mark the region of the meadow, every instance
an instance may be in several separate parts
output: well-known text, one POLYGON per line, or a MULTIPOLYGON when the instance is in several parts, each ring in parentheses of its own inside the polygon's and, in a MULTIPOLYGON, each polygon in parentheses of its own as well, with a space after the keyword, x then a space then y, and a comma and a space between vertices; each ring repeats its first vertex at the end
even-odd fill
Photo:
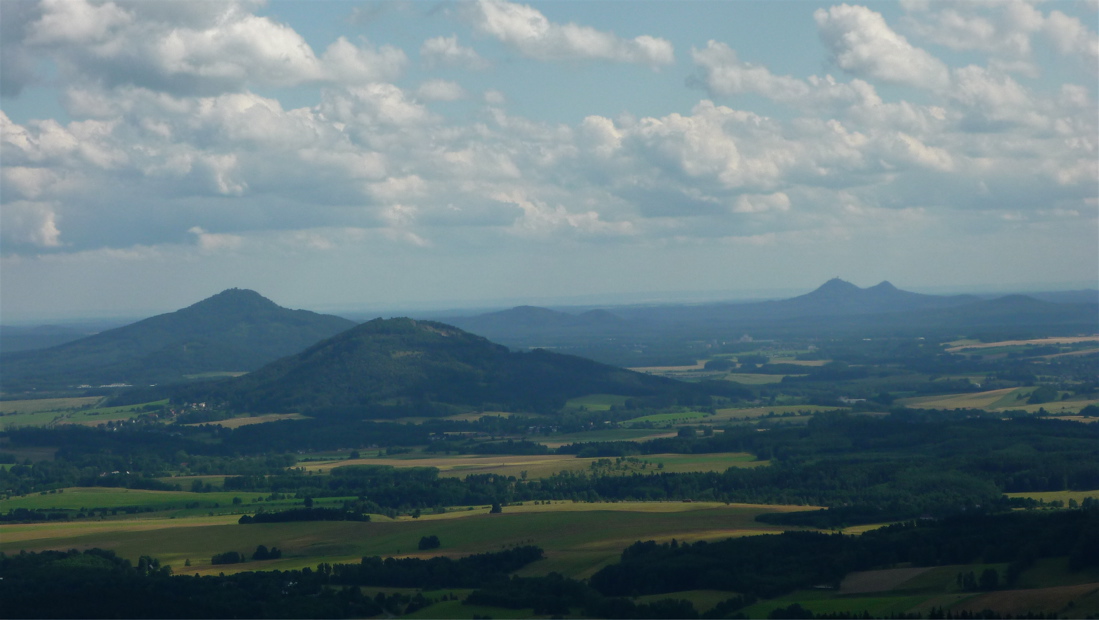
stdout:
POLYGON ((98 425, 113 421, 132 419, 145 412, 144 407, 166 405, 167 400, 135 405, 108 407, 96 407, 92 406, 104 400, 99 397, 83 397, 81 398, 65 398, 6 401, 0 402, 0 428, 8 428, 29 426, 36 427, 43 427, 63 424, 98 425))

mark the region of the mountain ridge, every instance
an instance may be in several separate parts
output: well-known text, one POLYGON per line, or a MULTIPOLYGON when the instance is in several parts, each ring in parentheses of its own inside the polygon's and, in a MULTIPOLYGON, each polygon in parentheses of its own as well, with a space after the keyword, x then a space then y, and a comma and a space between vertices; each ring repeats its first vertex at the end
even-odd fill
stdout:
POLYGON ((176 311, 155 316, 46 349, 18 352, 3 356, 2 362, 4 387, 47 388, 76 384, 159 383, 184 380, 190 375, 223 371, 251 371, 270 361, 301 350, 319 340, 355 326, 354 322, 340 317, 284 308, 254 291, 246 289, 229 289, 176 311))

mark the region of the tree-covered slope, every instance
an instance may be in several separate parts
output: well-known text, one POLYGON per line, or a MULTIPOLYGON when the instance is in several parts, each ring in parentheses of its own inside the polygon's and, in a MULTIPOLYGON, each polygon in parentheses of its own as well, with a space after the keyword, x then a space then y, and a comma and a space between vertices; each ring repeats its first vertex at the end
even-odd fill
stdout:
POLYGON ((543 351, 513 352, 486 339, 441 323, 400 318, 370 321, 242 377, 207 386, 196 386, 181 393, 180 398, 214 400, 244 411, 293 411, 317 415, 384 416, 437 414, 457 409, 501 407, 511 410, 547 410, 559 408, 569 398, 592 393, 647 395, 684 389, 684 384, 597 363, 586 359, 543 351))
POLYGON ((182 380, 187 375, 224 371, 250 371, 354 326, 354 322, 339 317, 283 308, 252 290, 230 289, 181 310, 157 316, 48 349, 5 355, 2 361, 4 390, 123 383, 138 385, 182 380))

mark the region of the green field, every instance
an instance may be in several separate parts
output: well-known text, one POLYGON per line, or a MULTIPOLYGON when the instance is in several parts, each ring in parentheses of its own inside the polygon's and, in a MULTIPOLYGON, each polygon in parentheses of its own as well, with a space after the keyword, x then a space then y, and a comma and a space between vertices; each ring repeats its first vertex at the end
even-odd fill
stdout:
POLYGON ((143 413, 142 408, 150 405, 155 406, 168 404, 166 400, 118 407, 89 407, 103 399, 96 397, 88 398, 74 398, 10 401, 0 402, 0 410, 6 413, 0 417, 0 428, 31 426, 41 427, 63 424, 98 425, 111 421, 131 419, 143 413))
MULTIPOLYGON (((64 510, 112 510, 130 507, 149 508, 158 513, 157 517, 164 518, 203 515, 213 512, 217 514, 240 514, 244 512, 254 512, 262 506, 269 510, 300 506, 301 500, 288 499, 271 501, 260 501, 262 493, 242 491, 219 491, 200 493, 185 491, 159 491, 104 487, 77 487, 62 490, 56 493, 42 493, 5 498, 2 505, 5 511, 18 508, 64 510), (234 505, 233 500, 239 497, 242 503, 234 505)), ((176 482, 184 488, 188 487, 193 478, 165 478, 169 484, 176 482)), ((339 503, 337 498, 325 498, 317 501, 318 506, 339 503)))
POLYGON ((765 384, 780 383, 786 375, 764 374, 740 373, 729 373, 724 379, 738 383, 749 385, 760 385, 765 384))
POLYGON ((709 413, 698 411, 688 411, 684 412, 680 412, 648 415, 628 420, 623 424, 650 423, 670 424, 683 423, 702 420, 707 417, 709 413))
POLYGON ((72 398, 59 398, 0 401, 0 415, 21 414, 38 413, 36 412, 69 410, 81 407, 90 406, 100 401, 102 397, 76 397, 72 398))
POLYGON ((573 408, 583 408, 589 411, 605 411, 616 405, 621 407, 630 397, 610 394, 594 394, 578 398, 571 399, 566 402, 566 407, 573 408))
POLYGON ((718 409, 715 415, 708 419, 714 422, 723 422, 741 420, 752 420, 767 417, 772 413, 776 416, 791 415, 797 416, 803 413, 817 413, 837 410, 839 407, 834 407, 815 405, 778 405, 774 406, 743 408, 732 408, 718 409))
POLYGON ((107 548, 135 561, 140 555, 150 555, 182 572, 185 560, 192 562, 185 572, 206 574, 220 572, 311 567, 320 562, 356 562, 364 555, 400 556, 461 555, 497 550, 517 545, 536 544, 546 550, 546 559, 521 569, 519 575, 543 575, 554 570, 573 577, 586 577, 605 565, 617 560, 622 549, 638 540, 706 540, 781 531, 780 527, 757 523, 753 517, 764 512, 804 510, 800 507, 729 505, 718 503, 644 502, 594 503, 561 502, 548 505, 507 506, 501 515, 488 515, 488 506, 413 519, 406 517, 393 521, 380 516, 371 522, 317 522, 238 525, 234 516, 87 521, 6 525, 0 551, 13 554, 21 550, 107 548), (232 550, 250 553, 258 545, 277 546, 285 552, 282 559, 227 566, 211 566, 210 559, 214 554, 232 550), (434 553, 415 551, 420 536, 437 535, 444 545, 434 553))

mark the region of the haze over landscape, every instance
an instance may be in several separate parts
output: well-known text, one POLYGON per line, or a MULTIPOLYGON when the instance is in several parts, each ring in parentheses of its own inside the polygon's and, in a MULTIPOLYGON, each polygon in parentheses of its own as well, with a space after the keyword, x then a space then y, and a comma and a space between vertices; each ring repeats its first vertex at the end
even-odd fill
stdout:
POLYGON ((796 0, 590 2, 205 0, 0 0, 0 616, 35 618, 955 618, 1099 618, 1099 0, 838 3, 796 0))
POLYGON ((907 290, 967 292, 1091 288, 1099 277, 1096 2, 1000 3, 650 2, 515 3, 505 2, 86 2, 3 3, 2 140, 2 318, 6 322, 93 316, 144 316, 174 310, 230 287, 254 288, 284 306, 316 310, 510 305, 561 300, 585 303, 798 294, 838 275, 863 287, 888 279, 907 290))

